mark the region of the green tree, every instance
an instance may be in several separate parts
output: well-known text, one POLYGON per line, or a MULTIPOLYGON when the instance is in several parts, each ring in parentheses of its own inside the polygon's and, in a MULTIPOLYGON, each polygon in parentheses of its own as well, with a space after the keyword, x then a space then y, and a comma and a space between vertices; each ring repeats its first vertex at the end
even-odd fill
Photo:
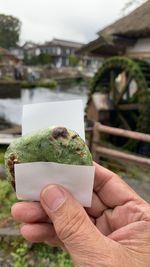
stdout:
POLYGON ((0 14, 0 46, 7 49, 11 48, 16 46, 18 41, 19 41, 20 32, 21 28, 21 24, 20 20, 12 16, 8 16, 3 14, 0 14))
POLYGON ((76 55, 72 54, 69 56, 69 65, 73 67, 77 66, 79 62, 79 59, 76 55))
POLYGON ((50 55, 46 53, 42 53, 38 55, 33 55, 30 57, 28 57, 27 53, 25 53, 24 62, 26 65, 44 65, 51 64, 52 59, 50 55))
POLYGON ((24 64, 28 65, 29 63, 29 61, 28 56, 26 51, 24 51, 24 60, 23 58, 24 64))
POLYGON ((3 59, 3 57, 0 53, 0 63, 3 59))
POLYGON ((45 53, 42 53, 37 56, 38 58, 38 63, 42 65, 50 64, 51 62, 51 56, 49 54, 45 53))

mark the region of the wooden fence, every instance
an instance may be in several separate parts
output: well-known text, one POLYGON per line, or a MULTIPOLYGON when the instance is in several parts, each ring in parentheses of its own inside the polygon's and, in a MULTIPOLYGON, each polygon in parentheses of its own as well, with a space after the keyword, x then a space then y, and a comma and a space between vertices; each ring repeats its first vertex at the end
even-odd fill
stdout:
MULTIPOLYGON (((94 127, 88 128, 85 131, 89 133, 89 137, 88 144, 91 152, 92 152, 94 160, 97 162, 100 156, 104 156, 108 158, 114 158, 123 160, 127 162, 133 162, 137 164, 140 164, 150 166, 150 159, 145 157, 135 155, 130 153, 126 153, 115 149, 111 149, 106 147, 101 144, 100 143, 100 134, 102 133, 129 138, 136 140, 150 143, 150 135, 142 133, 116 128, 103 125, 97 122, 94 125, 94 127)), ((0 136, 0 145, 4 144, 8 145, 14 140, 19 137, 19 135, 5 134, 1 133, 0 136)))
POLYGON ((0 132, 0 145, 8 145, 13 141, 19 137, 20 137, 20 135, 6 134, 1 134, 0 132))
POLYGON ((118 128, 111 127, 103 125, 97 122, 95 122, 94 127, 88 128, 87 127, 86 132, 89 132, 89 145, 88 143, 91 152, 92 152, 94 160, 98 161, 100 156, 104 156, 108 158, 112 158, 119 159, 123 160, 127 162, 133 162, 137 164, 140 164, 150 166, 150 159, 145 157, 140 156, 129 153, 122 152, 118 150, 108 148, 100 144, 100 135, 101 133, 105 133, 111 135, 119 136, 129 138, 136 140, 150 143, 150 135, 138 132, 130 131, 118 128))

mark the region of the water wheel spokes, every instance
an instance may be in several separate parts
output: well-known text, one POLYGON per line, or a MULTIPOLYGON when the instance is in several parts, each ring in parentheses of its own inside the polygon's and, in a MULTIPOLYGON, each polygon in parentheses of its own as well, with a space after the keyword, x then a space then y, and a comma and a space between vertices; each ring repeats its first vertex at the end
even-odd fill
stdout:
POLYGON ((122 102, 122 99, 125 93, 127 93, 127 101, 129 101, 129 86, 132 79, 131 77, 128 77, 126 83, 122 89, 115 102, 116 106, 117 105, 121 102, 122 102))
POLYGON ((131 126, 130 126, 128 121, 127 120, 122 114, 119 110, 118 113, 118 117, 120 121, 121 122, 123 127, 121 128, 124 128, 128 130, 131 130, 131 126))
POLYGON ((133 60, 126 57, 117 56, 106 59, 93 78, 91 85, 91 94, 98 92, 108 95, 109 100, 111 104, 110 106, 114 108, 110 110, 109 121, 106 121, 105 123, 115 127, 130 129, 135 131, 139 131, 143 132, 150 133, 150 118, 148 113, 150 104, 150 64, 145 61, 133 59, 133 60))

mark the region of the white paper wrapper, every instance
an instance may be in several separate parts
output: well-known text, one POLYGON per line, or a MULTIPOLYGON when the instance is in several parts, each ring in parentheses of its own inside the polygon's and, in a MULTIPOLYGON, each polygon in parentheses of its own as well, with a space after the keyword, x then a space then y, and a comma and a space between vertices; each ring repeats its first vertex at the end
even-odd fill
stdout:
MULTIPOLYGON (((15 166, 16 192, 19 199, 30 200, 39 200, 40 192, 46 185, 51 184, 59 184, 63 186, 70 191, 73 195, 83 206, 87 207, 91 206, 92 195, 94 176, 94 170, 95 170, 93 166, 84 166, 70 165, 46 162, 35 162, 31 163, 17 164, 15 166)), ((84 118, 83 105, 82 100, 70 100, 72 101, 50 102, 26 105, 23 108, 22 133, 24 135, 31 132, 36 131, 42 128, 46 128, 53 125, 58 126, 63 126, 71 129, 75 131, 85 140, 84 118)))
POLYGON ((63 126, 71 129, 77 132, 84 141, 85 139, 84 118, 84 113, 82 100, 69 100, 71 101, 50 102, 34 104, 24 105, 23 108, 22 130, 22 135, 24 135, 40 129, 49 127, 50 126, 63 126))
POLYGON ((84 206, 87 207, 91 207, 91 201, 93 188, 94 174, 94 166, 80 166, 61 164, 45 162, 36 162, 34 163, 26 163, 15 165, 16 189, 16 194, 19 199, 29 200, 33 200, 38 201, 40 198, 40 192, 46 185, 51 184, 57 184, 61 185, 74 195, 73 196, 84 206))

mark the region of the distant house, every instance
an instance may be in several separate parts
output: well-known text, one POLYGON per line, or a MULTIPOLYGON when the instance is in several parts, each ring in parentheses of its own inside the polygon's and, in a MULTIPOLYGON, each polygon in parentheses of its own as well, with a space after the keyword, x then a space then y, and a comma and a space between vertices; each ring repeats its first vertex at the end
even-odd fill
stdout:
POLYGON ((95 40, 85 45, 80 49, 78 50, 78 54, 93 55, 93 56, 106 57, 117 55, 123 55, 127 56, 131 58, 136 58, 145 60, 150 61, 150 1, 148 0, 142 5, 126 16, 118 20, 112 24, 102 30, 98 32, 99 37, 95 40))
POLYGON ((37 44, 34 43, 30 41, 27 42, 25 42, 23 46, 17 45, 15 46, 17 47, 12 48, 9 50, 11 54, 18 58, 18 59, 22 61, 23 59, 24 61, 25 54, 27 50, 29 52, 27 52, 29 55, 30 57, 30 49, 31 51, 31 56, 34 50, 36 46, 37 48, 37 44))
POLYGON ((13 65, 19 62, 19 58, 15 56, 6 49, 0 47, 0 64, 3 64, 7 65, 5 64, 9 65, 13 65))
POLYGON ((85 44, 82 43, 64 40, 54 38, 52 41, 46 42, 43 44, 37 44, 33 42, 29 41, 27 42, 22 46, 17 45, 15 48, 10 49, 10 53, 12 54, 20 60, 23 61, 25 58, 30 59, 35 56, 39 56, 41 54, 49 54, 51 59, 50 64, 53 66, 58 68, 62 67, 66 67, 70 66, 69 60, 69 56, 72 55, 76 55, 79 59, 80 62, 83 67, 90 68, 94 68, 92 69, 99 67, 100 62, 99 58, 98 58, 91 56, 86 56, 82 53, 79 55, 75 53, 85 44))
POLYGON ((16 57, 20 60, 22 61, 24 58, 24 48, 21 46, 18 45, 14 48, 9 49, 10 53, 16 57))
POLYGON ((22 47, 22 48, 24 52, 24 57, 27 56, 29 58, 33 57, 31 56, 39 55, 40 53, 40 49, 38 48, 40 45, 35 43, 31 41, 27 41, 22 47))
POLYGON ((69 41, 57 39, 53 39, 52 41, 48 42, 46 42, 42 45, 37 45, 30 47, 27 49, 26 50, 28 57, 31 57, 32 55, 36 56, 35 55, 43 54, 41 53, 47 54, 51 56, 51 64, 52 64, 56 67, 69 66, 69 55, 74 54, 75 54, 75 51, 83 46, 83 43, 81 43, 69 41))
POLYGON ((22 47, 25 51, 26 50, 34 48, 38 45, 37 44, 31 41, 27 41, 27 43, 26 41, 22 47))
POLYGON ((3 79, 7 77, 7 79, 9 78, 13 78, 14 76, 14 72, 15 68, 20 66, 20 59, 12 54, 11 52, 6 49, 0 47, 0 79, 3 79))

